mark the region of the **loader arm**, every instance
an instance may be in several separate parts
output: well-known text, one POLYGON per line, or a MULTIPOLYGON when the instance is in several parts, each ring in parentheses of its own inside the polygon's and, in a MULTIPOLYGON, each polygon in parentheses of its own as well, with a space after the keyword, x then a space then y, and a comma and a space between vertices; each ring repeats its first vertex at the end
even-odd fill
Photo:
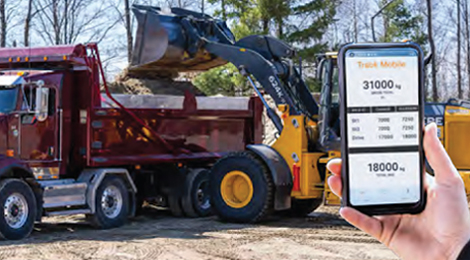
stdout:
POLYGON ((227 62, 234 64, 249 81, 259 95, 267 109, 268 115, 275 125, 278 131, 282 132, 283 126, 281 120, 277 114, 267 103, 252 80, 250 74, 258 81, 261 86, 273 99, 276 105, 288 105, 291 115, 303 115, 313 121, 317 120, 318 106, 294 64, 295 50, 283 42, 272 37, 256 35, 246 37, 236 42, 233 35, 223 21, 217 20, 208 16, 176 8, 171 9, 171 13, 164 13, 160 8, 134 5, 133 9, 139 23, 131 70, 174 70, 178 72, 189 71, 202 71, 222 65, 227 62))
MULTIPOLYGON (((232 45, 218 42, 211 41, 199 35, 198 31, 193 25, 191 19, 183 18, 182 24, 189 36, 201 46, 206 51, 233 64, 241 71, 243 75, 249 77, 249 74, 253 75, 263 88, 273 99, 276 105, 289 105, 291 115, 304 115, 315 122, 318 114, 318 106, 309 91, 307 86, 300 75, 292 60, 295 55, 295 51, 289 46, 283 42, 275 38, 268 36, 255 35, 244 38, 232 45)), ((281 132, 283 127, 279 118, 265 102, 263 102, 267 107, 269 116, 276 126, 277 130, 281 132)), ((255 91, 258 86, 254 85, 255 91)))

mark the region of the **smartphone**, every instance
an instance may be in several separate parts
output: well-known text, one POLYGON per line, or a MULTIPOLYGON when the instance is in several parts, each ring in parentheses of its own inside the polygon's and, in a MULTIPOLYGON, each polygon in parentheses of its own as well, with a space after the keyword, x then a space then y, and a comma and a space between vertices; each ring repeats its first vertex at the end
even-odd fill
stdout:
POLYGON ((342 47, 338 56, 340 94, 341 98, 340 113, 341 129, 343 196, 343 205, 349 206, 369 215, 404 214, 418 214, 425 208, 425 194, 423 185, 424 173, 423 133, 424 121, 424 63, 423 52, 419 45, 411 42, 404 43, 385 43, 351 44, 342 47))

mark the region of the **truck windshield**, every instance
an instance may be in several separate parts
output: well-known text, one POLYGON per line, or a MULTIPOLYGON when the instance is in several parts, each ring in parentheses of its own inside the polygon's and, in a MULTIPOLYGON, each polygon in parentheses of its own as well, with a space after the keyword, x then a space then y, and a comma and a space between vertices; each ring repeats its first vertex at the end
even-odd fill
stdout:
POLYGON ((0 87, 0 113, 6 114, 12 112, 16 107, 17 98, 18 92, 18 87, 12 88, 8 88, 0 87))

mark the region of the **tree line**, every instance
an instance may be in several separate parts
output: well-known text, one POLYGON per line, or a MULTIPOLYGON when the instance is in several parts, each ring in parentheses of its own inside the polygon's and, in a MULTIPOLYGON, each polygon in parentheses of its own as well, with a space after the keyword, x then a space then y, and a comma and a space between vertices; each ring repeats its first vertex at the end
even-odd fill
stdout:
MULTIPOLYGON (((433 62, 427 70, 427 95, 429 100, 441 101, 451 97, 470 99, 470 25, 468 1, 464 0, 436 1, 428 0, 240 0, 115 0, 103 1, 81 0, 0 0, 0 47, 54 45, 93 42, 98 42, 105 58, 105 67, 113 74, 126 66, 132 54, 133 35, 136 24, 129 9, 134 4, 144 4, 165 7, 181 7, 209 14, 226 21, 238 39, 255 34, 265 34, 274 36, 283 40, 298 49, 299 62, 303 65, 305 79, 313 91, 318 91, 319 85, 315 80, 316 55, 328 51, 338 50, 341 45, 349 42, 380 41, 392 42, 410 39, 422 45, 425 52, 434 54, 433 62)), ((233 66, 227 65, 198 75, 192 81, 207 94, 240 95, 250 92, 250 87, 233 66)))
MULTIPOLYGON (((433 60, 426 70, 427 78, 426 82, 427 98, 431 101, 443 101, 451 97, 465 99, 470 99, 470 46, 468 1, 459 0, 445 1, 420 0, 416 1, 406 0, 349 0, 345 1, 333 0, 316 1, 270 0, 208 0, 219 7, 213 14, 232 22, 230 24, 238 39, 251 34, 269 34, 282 39, 297 48, 306 72, 304 77, 313 91, 319 91, 320 84, 315 79, 316 55, 323 52, 339 50, 340 45, 351 42, 391 42, 409 40, 419 43, 423 48, 426 54, 433 53, 433 60)), ((198 86, 207 88, 208 92, 232 95, 242 92, 249 87, 243 81, 231 65, 198 76, 195 81, 198 86)))

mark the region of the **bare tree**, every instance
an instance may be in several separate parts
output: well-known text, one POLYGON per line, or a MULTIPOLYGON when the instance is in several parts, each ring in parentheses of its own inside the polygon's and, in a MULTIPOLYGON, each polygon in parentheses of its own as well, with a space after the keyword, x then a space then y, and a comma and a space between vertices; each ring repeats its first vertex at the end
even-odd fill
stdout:
POLYGON ((0 42, 0 46, 2 47, 6 47, 7 28, 6 8, 6 0, 0 0, 0 42))
POLYGON ((167 0, 165 1, 168 7, 172 7, 185 8, 196 7, 196 8, 198 7, 193 5, 196 4, 200 1, 186 0, 167 0))
POLYGON ((24 44, 25 46, 29 46, 30 43, 29 42, 30 31, 32 15, 33 4, 33 0, 28 0, 27 14, 26 15, 24 26, 24 44))
POLYGON ((468 96, 470 99, 470 32, 469 15, 468 2, 464 1, 463 5, 464 9, 464 16, 465 32, 466 52, 466 61, 468 90, 468 96))
POLYGON ((376 9, 369 6, 369 1, 359 0, 351 0, 349 1, 342 1, 337 9, 336 20, 326 34, 327 35, 334 33, 333 39, 336 39, 332 41, 329 39, 330 42, 335 43, 353 42, 366 41, 370 40, 370 17, 374 14, 370 11, 376 9))
MULTIPOLYGON (((433 24, 432 19, 433 21, 432 8, 432 1, 430 0, 426 0, 427 2, 427 6, 428 34, 431 50, 431 51, 434 55, 438 55, 436 53, 436 48, 433 35, 433 24)), ((436 59, 432 59, 432 99, 435 103, 436 102, 438 101, 439 97, 437 86, 437 76, 436 63, 436 59)))
POLYGON ((457 6, 457 80, 458 94, 458 98, 461 99, 463 98, 462 83, 461 62, 461 11, 460 0, 457 0, 456 4, 457 6))
POLYGON ((357 42, 358 42, 358 22, 357 7, 356 0, 353 0, 353 17, 354 35, 354 41, 357 42))
POLYGON ((227 19, 226 3, 225 0, 221 0, 221 3, 222 17, 225 22, 227 19))
POLYGON ((107 34, 119 21, 118 19, 110 19, 109 13, 112 9, 112 5, 107 1, 81 0, 35 0, 33 3, 35 8, 40 11, 38 18, 38 22, 35 28, 42 39, 48 44, 70 44, 74 43, 80 38, 81 43, 90 41, 99 42, 105 38, 107 34))
POLYGON ((131 17, 130 13, 129 0, 124 0, 125 10, 124 14, 125 18, 125 24, 127 39, 127 49, 128 61, 130 64, 132 56, 132 52, 133 46, 132 48, 133 40, 132 30, 131 21, 131 17))

